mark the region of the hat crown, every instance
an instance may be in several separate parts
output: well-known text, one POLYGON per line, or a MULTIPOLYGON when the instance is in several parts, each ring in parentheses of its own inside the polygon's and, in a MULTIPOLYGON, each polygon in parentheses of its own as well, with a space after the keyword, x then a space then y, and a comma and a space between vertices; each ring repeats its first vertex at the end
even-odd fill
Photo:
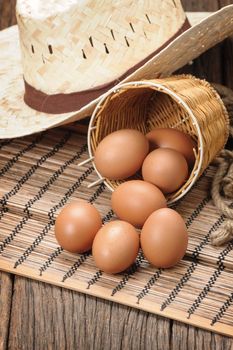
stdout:
POLYGON ((36 89, 47 94, 71 93, 97 87, 119 78, 132 67, 154 52, 175 35, 184 23, 186 17, 179 0, 140 0, 136 1, 128 0, 118 0, 114 1, 108 0, 69 0, 65 1, 59 0, 18 0, 17 7, 17 16, 20 34, 24 78, 26 82, 36 89))
MULTIPOLYGON (((28 16, 36 18, 40 18, 53 15, 56 15, 63 12, 67 10, 73 5, 77 4, 77 0, 51 0, 47 1, 43 0, 18 0, 17 3, 17 9, 20 14, 26 16, 28 16)), ((79 5, 80 5, 84 6, 87 1, 88 0, 80 0, 78 1, 79 5)))

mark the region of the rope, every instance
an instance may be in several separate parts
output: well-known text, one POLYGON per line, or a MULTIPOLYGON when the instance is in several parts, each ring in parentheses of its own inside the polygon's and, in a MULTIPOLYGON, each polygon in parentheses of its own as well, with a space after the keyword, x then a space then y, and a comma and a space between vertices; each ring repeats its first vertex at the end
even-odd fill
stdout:
MULTIPOLYGON (((211 193, 213 201, 215 205, 218 209, 221 214, 226 218, 225 222, 222 228, 217 231, 212 233, 211 238, 211 243, 216 246, 220 246, 232 240, 233 240, 233 174, 233 150, 223 149, 219 156, 215 161, 217 163, 218 167, 212 183, 211 193)), ((217 90, 221 97, 228 111, 230 118, 230 137, 233 137, 233 91, 230 89, 218 84, 214 84, 215 89, 217 90)))

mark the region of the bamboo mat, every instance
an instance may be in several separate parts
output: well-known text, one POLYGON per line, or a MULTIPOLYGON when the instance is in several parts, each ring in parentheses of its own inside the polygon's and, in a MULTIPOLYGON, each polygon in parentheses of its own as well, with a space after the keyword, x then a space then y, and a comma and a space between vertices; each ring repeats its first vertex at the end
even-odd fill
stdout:
POLYGON ((211 165, 192 190, 176 205, 176 209, 185 219, 189 234, 189 242, 187 254, 182 262, 172 269, 157 269, 149 265, 140 252, 134 266, 124 273, 112 276, 97 270, 90 253, 79 255, 68 253, 58 246, 54 236, 54 223, 56 217, 64 205, 74 199, 81 198, 93 203, 101 213, 104 222, 114 219, 114 215, 110 207, 110 192, 102 185, 93 189, 87 189, 88 183, 95 181, 97 177, 91 165, 77 167, 78 163, 87 158, 86 137, 74 131, 58 128, 35 136, 0 142, 0 269, 6 271, 78 291, 138 308, 210 330, 233 336, 233 294, 232 290, 233 280, 233 243, 217 248, 211 246, 209 240, 211 232, 218 230, 225 220, 224 216, 220 216, 210 200, 210 186, 215 167, 211 165))

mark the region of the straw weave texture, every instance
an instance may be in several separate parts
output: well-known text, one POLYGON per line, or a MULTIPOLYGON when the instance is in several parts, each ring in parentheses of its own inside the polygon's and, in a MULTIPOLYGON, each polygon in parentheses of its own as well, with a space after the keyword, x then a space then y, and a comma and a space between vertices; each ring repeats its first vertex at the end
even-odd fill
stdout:
POLYGON ((140 252, 133 267, 124 273, 114 276, 108 275, 96 269, 90 253, 79 255, 68 253, 58 246, 54 237, 54 222, 63 206, 73 200, 82 198, 92 203, 101 213, 104 223, 115 218, 110 208, 110 192, 103 184, 92 190, 86 186, 97 179, 93 167, 89 165, 78 167, 78 163, 88 158, 87 152, 86 137, 71 131, 57 129, 34 136, 8 141, 1 141, 0 147, 0 269, 17 274, 124 304, 175 319, 214 331, 233 336, 233 296, 232 292, 233 278, 232 272, 233 264, 233 243, 220 247, 213 247, 210 243, 210 233, 220 230, 225 221, 224 215, 219 215, 210 198, 210 187, 216 168, 212 165, 207 169, 190 192, 176 204, 176 210, 184 217, 189 233, 189 243, 186 256, 176 267, 164 270, 151 267, 140 252))
MULTIPOLYGON (((90 128, 97 126, 90 134, 90 142, 91 146, 90 153, 94 154, 97 147, 101 140, 110 133, 119 129, 128 128, 137 129, 145 134, 156 128, 174 128, 182 131, 188 134, 193 138, 197 145, 196 156, 196 162, 188 180, 177 192, 168 196, 169 200, 173 200, 186 190, 191 183, 197 172, 196 180, 202 174, 209 164, 222 149, 226 143, 229 133, 229 117, 226 109, 218 94, 207 82, 188 75, 182 75, 180 76, 174 76, 162 79, 134 82, 124 85, 120 85, 116 91, 113 91, 106 96, 97 107, 97 112, 91 122, 90 128), (191 117, 190 112, 192 112, 196 120, 195 123, 191 117), (199 135, 196 123, 199 125, 201 135, 199 135), (187 108, 180 103, 185 102, 187 108), (203 159, 201 159, 201 149, 203 153, 203 159), (158 84, 154 87, 152 84, 158 84), (200 138, 202 138, 203 144, 201 142, 200 138)), ((114 189, 122 182, 106 180, 111 188, 114 189)))
MULTIPOLYGON (((160 47, 167 41, 182 27, 186 17, 179 0, 156 0, 142 1, 122 0, 118 1, 106 0, 99 1, 89 0, 84 2, 76 1, 72 3, 68 9, 66 5, 63 13, 60 8, 58 13, 54 13, 53 3, 44 16, 33 15, 29 9, 27 13, 21 11, 20 4, 22 0, 18 0, 17 15, 21 44, 24 76, 27 82, 35 88, 48 94, 69 93, 89 89, 112 81, 120 77, 129 69, 160 47)), ((42 8, 49 5, 40 1, 42 8)))
MULTIPOLYGON (((84 118, 85 116, 90 115, 99 99, 97 99, 87 105, 77 112, 58 115, 51 115, 38 112, 30 108, 24 103, 23 98, 24 93, 23 78, 17 26, 16 26, 0 32, 0 98, 1 102, 0 107, 0 138, 8 138, 26 135, 50 128, 54 126, 67 123, 84 118)), ((158 54, 134 74, 127 78, 128 81, 133 80, 157 78, 161 76, 167 76, 199 55, 228 36, 232 34, 233 30, 233 4, 210 16, 209 18, 200 23, 180 37, 167 48, 158 54)), ((92 78, 97 74, 94 71, 92 78)), ((60 76, 60 71, 56 74, 60 76)))

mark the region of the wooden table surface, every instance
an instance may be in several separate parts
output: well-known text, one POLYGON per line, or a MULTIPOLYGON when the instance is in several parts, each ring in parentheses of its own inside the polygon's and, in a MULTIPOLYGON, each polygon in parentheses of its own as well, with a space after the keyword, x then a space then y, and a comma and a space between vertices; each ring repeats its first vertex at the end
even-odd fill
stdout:
MULTIPOLYGON (((5 349, 19 350, 24 349, 79 349, 112 349, 144 349, 160 349, 164 350, 171 349, 191 349, 224 350, 233 349, 233 338, 229 338, 141 311, 64 289, 0 272, 0 350, 5 349)), ((185 67, 182 71, 189 72, 213 82, 221 83, 233 88, 233 37, 207 52, 194 62, 192 66, 185 67)), ((187 11, 214 11, 225 5, 233 4, 233 0, 183 0, 183 5, 187 11)), ((0 30, 15 24, 15 0, 0 0, 0 30)))

